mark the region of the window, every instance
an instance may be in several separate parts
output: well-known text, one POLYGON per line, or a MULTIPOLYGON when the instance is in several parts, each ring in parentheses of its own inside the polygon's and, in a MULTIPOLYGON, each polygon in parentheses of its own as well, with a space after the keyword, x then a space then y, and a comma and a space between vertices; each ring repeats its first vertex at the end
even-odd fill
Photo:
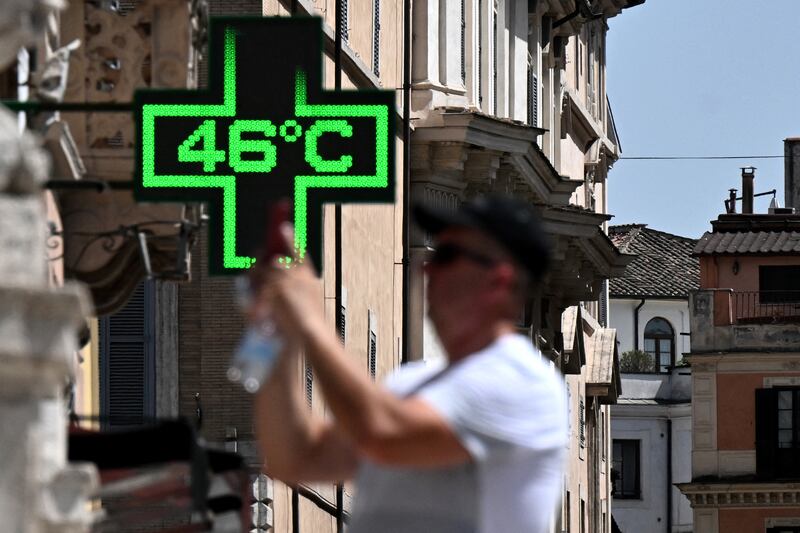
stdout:
POLYGON ((478 51, 477 58, 478 94, 478 105, 482 110, 483 94, 483 69, 482 71, 483 61, 482 57, 483 49, 483 0, 478 0, 478 51))
POLYGON ((349 23, 348 8, 349 0, 341 0, 340 3, 341 30, 341 37, 343 42, 347 42, 349 38, 349 23))
POLYGON ((582 397, 579 401, 579 443, 581 448, 585 448, 586 439, 585 434, 585 403, 582 397))
POLYGON ((375 380, 377 372, 377 321, 374 313, 370 310, 368 313, 368 344, 367 348, 368 356, 368 369, 370 377, 375 380))
POLYGON ((373 0, 373 45, 372 68, 373 72, 376 76, 380 76, 380 31, 381 27, 380 22, 380 0, 373 0))
POLYGON ((498 115, 498 34, 498 1, 495 0, 492 17, 492 32, 493 46, 492 50, 493 54, 492 73, 492 114, 498 115))
POLYGON ((593 117, 597 117, 595 68, 594 67, 596 47, 596 28, 593 26, 589 31, 589 37, 587 45, 586 59, 587 67, 586 71, 587 75, 586 86, 587 87, 586 102, 587 107, 593 117))
POLYGON ((304 375, 305 385, 305 391, 306 399, 309 409, 313 404, 313 368, 309 360, 306 358, 305 365, 305 371, 304 375))
POLYGON ((539 86, 536 71, 536 65, 533 56, 528 52, 528 75, 527 79, 528 83, 527 90, 528 111, 527 116, 528 125, 536 127, 538 124, 538 96, 539 86))
POLYGON ((101 413, 104 427, 134 426, 143 424, 155 415, 155 394, 154 385, 155 363, 155 291, 153 282, 142 282, 137 286, 126 305, 114 314, 101 318, 99 322, 99 337, 100 391, 101 413))
POLYGON ((601 458, 604 462, 607 457, 606 448, 607 450, 607 443, 605 439, 606 431, 606 414, 601 405, 601 409, 600 413, 601 417, 600 422, 600 438, 601 458))
POLYGON ((460 59, 461 63, 461 78, 462 84, 466 85, 466 0, 460 0, 460 8, 461 12, 460 15, 461 19, 460 28, 460 51, 461 55, 460 59))
POLYGON ((759 477, 766 479, 793 479, 800 478, 800 387, 791 388, 756 389, 756 464, 759 477))
POLYGON ((674 331, 668 321, 662 318, 653 318, 647 323, 644 333, 644 351, 648 356, 648 369, 644 370, 646 372, 655 372, 664 373, 669 372, 673 364, 674 338, 674 331))
POLYGON ((346 344, 346 317, 347 297, 346 292, 344 286, 341 289, 341 299, 338 316, 337 317, 337 329, 339 334, 340 340, 342 344, 346 344))
POLYGON ((640 480, 640 440, 614 439, 613 442, 612 467, 613 497, 619 499, 641 499, 640 480))
POLYGON ((759 301, 762 303, 775 303, 800 302, 800 265, 794 265, 792 266, 759 266, 759 301))
POLYGON ((376 376, 377 366, 377 338, 374 332, 371 331, 369 335, 369 362, 368 364, 370 377, 374 380, 376 376))

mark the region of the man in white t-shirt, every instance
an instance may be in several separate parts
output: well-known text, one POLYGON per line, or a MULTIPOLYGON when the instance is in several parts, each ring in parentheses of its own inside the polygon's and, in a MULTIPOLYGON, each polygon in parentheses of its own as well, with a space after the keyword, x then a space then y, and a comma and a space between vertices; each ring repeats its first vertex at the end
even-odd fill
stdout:
POLYGON ((509 198, 488 197, 463 205, 456 213, 417 207, 414 214, 419 225, 435 237, 435 249, 427 265, 429 314, 448 358, 438 364, 412 363, 401 368, 384 386, 375 384, 353 365, 320 309, 319 282, 307 266, 270 269, 256 304, 270 307, 290 345, 303 345, 335 420, 321 420, 309 414, 299 388, 297 350, 288 350, 256 400, 256 426, 267 473, 288 482, 348 479, 356 475, 357 491, 349 533, 536 533, 548 531, 559 499, 567 437, 567 409, 562 377, 514 327, 528 290, 540 280, 546 266, 548 249, 539 220, 526 204, 509 198))

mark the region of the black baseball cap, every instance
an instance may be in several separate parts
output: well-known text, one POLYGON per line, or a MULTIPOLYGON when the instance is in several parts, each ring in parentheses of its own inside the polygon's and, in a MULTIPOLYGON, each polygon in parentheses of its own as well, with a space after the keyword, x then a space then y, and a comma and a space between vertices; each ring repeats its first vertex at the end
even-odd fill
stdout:
POLYGON ((550 245, 540 218, 532 205, 509 196, 481 196, 463 204, 455 211, 421 205, 413 206, 413 214, 418 226, 434 235, 449 227, 465 227, 479 230, 503 246, 510 255, 536 280, 540 279, 546 270, 550 260, 550 245))

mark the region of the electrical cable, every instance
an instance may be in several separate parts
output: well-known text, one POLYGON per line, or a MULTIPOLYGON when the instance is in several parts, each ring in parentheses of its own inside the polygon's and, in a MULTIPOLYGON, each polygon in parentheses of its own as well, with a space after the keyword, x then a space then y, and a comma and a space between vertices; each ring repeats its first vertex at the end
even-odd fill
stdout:
POLYGON ((770 159, 785 158, 785 155, 747 155, 745 156, 640 156, 620 157, 619 160, 721 160, 744 159, 770 159))

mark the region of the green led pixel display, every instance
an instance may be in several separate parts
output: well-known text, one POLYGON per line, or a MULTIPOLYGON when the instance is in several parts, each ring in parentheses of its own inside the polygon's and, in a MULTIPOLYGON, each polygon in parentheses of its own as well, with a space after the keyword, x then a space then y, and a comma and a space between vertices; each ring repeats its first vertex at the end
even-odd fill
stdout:
POLYGON ((394 202, 394 96, 392 91, 325 91, 321 90, 322 30, 319 18, 224 18, 211 21, 209 52, 209 89, 204 91, 153 90, 139 91, 136 97, 138 137, 135 195, 139 201, 207 202, 209 206, 209 269, 212 274, 234 274, 251 267, 263 242, 268 208, 278 200, 290 198, 295 229, 295 253, 301 260, 309 253, 320 270, 322 209, 323 203, 394 202))

